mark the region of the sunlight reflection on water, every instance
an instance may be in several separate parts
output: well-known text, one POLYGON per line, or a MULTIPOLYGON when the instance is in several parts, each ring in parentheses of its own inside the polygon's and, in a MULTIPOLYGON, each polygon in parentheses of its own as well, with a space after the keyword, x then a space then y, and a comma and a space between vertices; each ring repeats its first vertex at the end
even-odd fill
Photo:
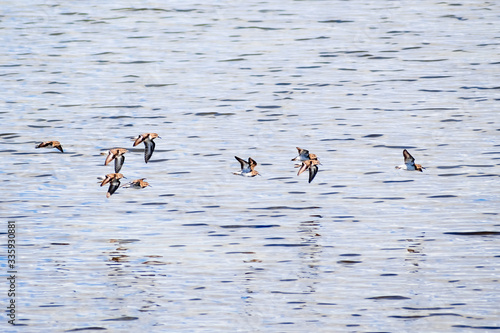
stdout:
POLYGON ((0 172, 4 185, 0 208, 5 218, 18 224, 20 287, 18 323, 38 329, 74 330, 95 327, 117 331, 135 329, 178 331, 263 331, 447 331, 460 332, 498 328, 497 244, 498 230, 498 118, 495 111, 498 87, 493 75, 497 36, 491 27, 497 20, 498 5, 480 1, 459 5, 426 1, 406 7, 403 3, 294 1, 285 7, 279 2, 200 4, 182 2, 164 5, 151 2, 50 4, 38 1, 6 5, 3 52, 0 68, 5 88, 0 153, 6 163, 0 172), (152 186, 142 190, 120 188, 109 200, 97 179, 113 171, 100 154, 115 146, 129 149, 122 171, 129 181, 144 177, 152 186), (308 185, 307 171, 299 177, 291 159, 296 156, 296 145, 317 154, 322 164, 314 181, 308 185), (145 165, 142 147, 132 148, 131 137, 148 132, 160 133, 152 159, 145 165), (261 177, 245 178, 232 175, 240 167, 234 156, 256 159, 261 177), (395 170, 403 162, 402 149, 407 149, 426 170, 422 173, 395 170), (33 148, 43 140, 60 140, 66 152, 33 148))

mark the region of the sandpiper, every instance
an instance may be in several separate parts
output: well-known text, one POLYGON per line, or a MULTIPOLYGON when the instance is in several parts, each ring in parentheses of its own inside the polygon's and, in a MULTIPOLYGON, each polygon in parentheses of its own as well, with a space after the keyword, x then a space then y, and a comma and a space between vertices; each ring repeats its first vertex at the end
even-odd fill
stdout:
POLYGON ((298 175, 299 175, 306 170, 309 170, 309 184, 313 180, 316 175, 318 171, 318 166, 316 166, 321 164, 318 159, 316 155, 311 153, 308 160, 302 162, 302 164, 297 174, 298 175))
POLYGON ((418 171, 423 172, 424 167, 423 167, 419 164, 415 164, 414 162, 415 160, 411 154, 405 149, 403 151, 404 161, 404 165, 397 166, 394 168, 399 169, 401 169, 409 171, 418 171))
POLYGON ((291 160, 294 161, 306 161, 310 159, 309 152, 308 150, 302 149, 298 147, 295 148, 298 150, 299 155, 291 160))
POLYGON ((108 183, 110 183, 106 197, 108 198, 119 188, 120 184, 120 179, 125 177, 120 173, 112 173, 106 175, 100 186, 102 186, 108 183))
POLYGON ((143 178, 135 180, 123 185, 122 187, 127 188, 131 188, 140 189, 150 186, 148 182, 144 181, 147 178, 143 178))
POLYGON ((142 142, 144 142, 145 148, 145 162, 148 163, 148 162, 151 157, 153 153, 155 148, 155 144, 153 140, 156 138, 160 138, 158 134, 156 133, 145 133, 140 135, 136 138, 136 139, 133 145, 134 146, 136 146, 142 142))
POLYGON ((63 153, 64 152, 62 147, 59 141, 46 141, 37 145, 35 148, 55 148, 59 150, 59 151, 63 153))
POLYGON ((235 175, 239 175, 247 177, 253 177, 259 174, 254 168, 257 166, 257 162, 250 157, 248 158, 248 162, 236 156, 235 155, 235 159, 237 159, 241 165, 241 171, 235 172, 234 173, 235 175))
POLYGON ((127 149, 123 148, 113 148, 115 149, 110 149, 106 158, 104 165, 108 165, 112 160, 115 160, 115 173, 118 173, 121 169, 125 160, 125 156, 124 155, 127 151, 127 149))

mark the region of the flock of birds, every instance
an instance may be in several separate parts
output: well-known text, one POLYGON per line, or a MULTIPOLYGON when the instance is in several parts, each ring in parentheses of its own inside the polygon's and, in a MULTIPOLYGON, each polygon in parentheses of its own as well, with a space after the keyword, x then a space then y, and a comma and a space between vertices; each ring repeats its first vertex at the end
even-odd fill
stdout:
MULTIPOLYGON (((107 165, 114 160, 114 166, 115 172, 108 174, 104 177, 97 178, 101 180, 101 187, 109 183, 109 187, 106 196, 108 199, 121 185, 120 179, 125 178, 120 172, 125 160, 124 154, 129 150, 123 148, 113 148, 108 151, 104 164, 107 165)), ((296 147, 299 155, 291 160, 301 162, 301 164, 296 164, 295 167, 299 168, 297 175, 299 175, 307 170, 309 171, 309 182, 310 184, 318 172, 318 165, 321 165, 316 155, 307 150, 296 147)), ((145 163, 148 163, 155 149, 155 143, 153 140, 161 137, 156 133, 144 133, 135 138, 133 145, 134 147, 144 142, 145 147, 145 163)), ((241 170, 233 173, 236 175, 247 177, 253 177, 261 174, 254 169, 258 165, 255 160, 249 157, 247 161, 235 155, 235 159, 241 164, 241 170)), ((403 150, 404 164, 394 168, 410 171, 418 171, 422 172, 424 168, 419 164, 415 164, 415 160, 411 154, 405 149, 403 150)), ((129 187, 141 189, 151 185, 144 178, 134 180, 121 186, 127 188, 129 187)), ((56 148, 62 153, 64 152, 62 146, 59 141, 46 141, 37 145, 35 148, 56 148)))
MULTIPOLYGON (((106 166, 114 160, 115 161, 114 166, 115 172, 108 174, 103 177, 98 177, 101 181, 101 187, 109 183, 108 190, 105 197, 109 198, 121 185, 120 179, 125 178, 120 172, 125 160, 124 154, 128 152, 128 150, 124 148, 113 148, 108 151, 104 164, 106 166)), ((156 133, 144 133, 135 138, 133 145, 134 147, 144 142, 145 147, 145 152, 144 156, 146 164, 150 160, 155 148, 155 143, 153 140, 161 137, 156 133)), ((64 153, 61 143, 58 141, 46 141, 37 145, 35 148, 55 148, 64 153)), ((129 187, 134 188, 144 188, 151 185, 145 181, 145 178, 135 180, 121 186, 127 188, 129 187)))
MULTIPOLYGON (((123 174, 119 173, 125 160, 124 154, 128 151, 124 148, 115 148, 109 150, 104 165, 108 165, 111 161, 115 160, 115 173, 107 174, 101 182, 101 186, 102 186, 108 183, 110 184, 106 195, 108 199, 120 186, 120 179, 124 178, 123 174)), ((134 147, 144 142, 145 148, 145 163, 148 163, 155 149, 155 143, 153 140, 161 137, 156 133, 145 133, 136 137, 133 145, 134 147)), ((141 178, 128 183, 121 187, 144 188, 151 185, 143 179, 146 178, 141 178)))
MULTIPOLYGON (((311 153, 307 150, 296 147, 298 151, 299 155, 291 160, 294 161, 299 161, 303 163, 295 165, 300 168, 297 174, 298 175, 307 170, 309 170, 309 184, 313 180, 316 175, 318 171, 317 165, 321 164, 318 159, 316 155, 311 153)), ((237 156, 234 156, 241 166, 241 170, 237 172, 234 172, 235 175, 239 175, 247 177, 253 177, 260 174, 255 169, 258 163, 249 156, 248 161, 243 160, 237 156)))

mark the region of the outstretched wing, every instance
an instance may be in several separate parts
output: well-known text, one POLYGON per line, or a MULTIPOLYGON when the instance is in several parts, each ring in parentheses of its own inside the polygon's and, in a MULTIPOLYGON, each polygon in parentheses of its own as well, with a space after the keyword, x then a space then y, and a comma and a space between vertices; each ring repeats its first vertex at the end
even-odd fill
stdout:
POLYGON ((314 164, 312 164, 309 168, 309 184, 314 179, 318 171, 318 166, 314 164))
POLYGON ((155 144, 154 141, 150 140, 146 140, 145 142, 144 140, 145 148, 145 162, 148 163, 148 162, 151 157, 153 153, 155 148, 155 144))
POLYGON ((413 157, 406 149, 403 152, 404 159, 404 163, 407 164, 413 164, 415 159, 413 157))
POLYGON ((311 162, 309 161, 304 161, 301 166, 297 174, 297 176, 299 175, 308 169, 310 164, 307 162, 311 162))
POLYGON ((110 182, 111 178, 109 175, 106 175, 102 182, 101 183, 100 187, 101 185, 101 187, 109 182, 110 182))
POLYGON ((134 146, 136 146, 144 141, 145 137, 146 136, 140 135, 139 135, 135 141, 133 145, 134 146))
POLYGON ((119 187, 120 185, 120 183, 119 179, 114 179, 114 180, 110 182, 110 184, 107 194, 108 199, 119 187))
POLYGON ((309 151, 305 149, 301 149, 300 147, 296 147, 296 148, 298 151, 299 155, 296 157, 291 160, 293 161, 298 160, 305 161, 303 160, 308 160, 310 158, 309 155, 309 151))
POLYGON ((115 158, 115 173, 118 173, 121 169, 125 160, 125 156, 124 155, 120 155, 120 156, 115 158))
POLYGON ((245 170, 245 166, 249 163, 244 160, 236 156, 235 155, 235 159, 238 160, 239 164, 240 163, 242 171, 244 168, 245 170))
POLYGON ((111 150, 110 150, 107 157, 106 158, 104 165, 107 165, 116 157, 115 154, 113 154, 111 150))

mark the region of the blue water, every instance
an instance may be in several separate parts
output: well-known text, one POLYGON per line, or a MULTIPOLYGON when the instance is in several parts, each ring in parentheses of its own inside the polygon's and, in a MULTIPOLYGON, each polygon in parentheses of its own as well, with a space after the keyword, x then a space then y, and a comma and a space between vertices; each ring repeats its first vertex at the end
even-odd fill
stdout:
MULTIPOLYGON (((466 3, 383 1, 220 2, 213 4, 181 2, 82 2, 54 3, 27 1, 3 5, 0 61, 4 106, 0 111, 1 219, 17 221, 17 327, 2 319, 0 326, 5 332, 90 330, 172 332, 375 332, 486 332, 499 328, 499 180, 498 69, 498 4, 475 0, 466 3), (109 198, 97 178, 113 172, 113 165, 103 166, 108 148, 129 148, 122 172, 128 179, 146 178, 152 186, 141 190, 121 188, 109 198), (315 179, 309 185, 307 171, 299 177, 292 161, 297 146, 314 152, 322 163, 315 179), (132 147, 133 137, 150 131, 160 134, 152 159, 145 165, 142 146, 132 147), (256 159, 261 176, 246 179, 232 174, 240 168, 234 156, 256 159), (403 162, 402 149, 407 149, 426 169, 423 173, 395 170, 403 162), (44 140, 60 140, 66 153, 33 147, 44 140)), ((5 275, 6 247, 0 254, 5 275)))

